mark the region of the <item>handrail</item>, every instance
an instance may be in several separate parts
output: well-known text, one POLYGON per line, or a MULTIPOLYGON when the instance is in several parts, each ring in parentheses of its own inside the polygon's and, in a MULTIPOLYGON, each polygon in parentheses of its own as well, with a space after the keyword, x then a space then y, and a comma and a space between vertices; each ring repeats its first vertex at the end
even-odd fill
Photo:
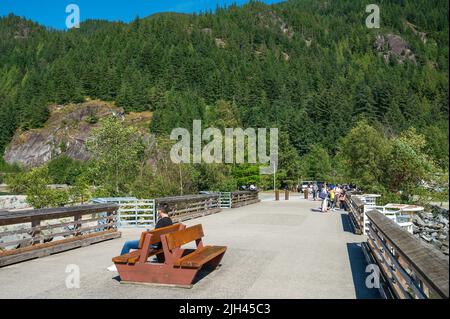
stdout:
POLYGON ((19 210, 21 211, 0 211, 0 225, 3 229, 0 233, 0 267, 25 260, 40 257, 110 239, 122 236, 117 230, 117 217, 118 204, 96 204, 54 208, 19 210))
POLYGON ((235 208, 252 204, 259 202, 260 202, 258 194, 259 194, 258 191, 236 191, 231 193, 231 208, 235 208))
POLYGON ((212 194, 190 195, 168 197, 156 198, 155 200, 156 204, 165 203, 169 205, 170 211, 169 215, 174 222, 180 222, 191 219, 216 213, 221 211, 220 204, 220 193, 214 193, 212 194))
POLYGON ((366 213, 369 222, 368 245, 371 251, 375 256, 380 268, 390 284, 392 290, 397 298, 449 298, 449 261, 443 254, 432 246, 422 242, 407 231, 403 229, 393 221, 375 209, 366 213))
POLYGON ((364 219, 364 202, 359 198, 358 194, 348 193, 346 197, 346 203, 349 210, 349 216, 353 227, 356 234, 364 234, 364 226, 365 222, 364 219))
POLYGON ((0 212, 0 226, 31 222, 37 219, 42 220, 48 220, 58 218, 71 217, 71 216, 104 212, 111 213, 117 210, 118 206, 114 204, 97 204, 95 205, 84 205, 54 208, 34 209, 20 210, 14 211, 8 210, 0 212))

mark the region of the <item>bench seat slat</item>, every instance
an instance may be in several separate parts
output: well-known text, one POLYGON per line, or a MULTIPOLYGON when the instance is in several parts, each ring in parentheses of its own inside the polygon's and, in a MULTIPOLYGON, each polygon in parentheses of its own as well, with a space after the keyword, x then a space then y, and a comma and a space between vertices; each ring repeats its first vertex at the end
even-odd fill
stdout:
MULTIPOLYGON (((139 260, 141 252, 141 250, 139 249, 126 254, 115 257, 111 260, 115 263, 124 264, 128 263, 130 264, 134 264, 139 260)), ((163 250, 161 249, 151 249, 149 252, 149 257, 163 252, 163 250)))
POLYGON ((223 246, 205 246, 202 248, 198 249, 190 254, 179 259, 175 262, 175 266, 186 268, 199 268, 214 258, 218 256, 226 251, 227 247, 223 246))

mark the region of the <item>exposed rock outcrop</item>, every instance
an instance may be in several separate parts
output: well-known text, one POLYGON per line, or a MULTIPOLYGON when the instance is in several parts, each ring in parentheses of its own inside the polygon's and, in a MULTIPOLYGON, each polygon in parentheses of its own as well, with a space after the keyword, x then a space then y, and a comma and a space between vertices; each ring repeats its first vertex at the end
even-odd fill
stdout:
POLYGON ((151 113, 147 112, 139 113, 139 115, 133 113, 125 115, 122 109, 108 103, 97 101, 85 102, 87 103, 66 105, 67 106, 58 105, 50 107, 51 115, 43 128, 30 130, 25 132, 17 132, 5 151, 4 158, 8 163, 17 163, 29 167, 35 167, 43 164, 55 157, 62 154, 74 159, 83 161, 89 159, 90 155, 87 151, 85 145, 86 141, 90 135, 93 128, 98 126, 98 120, 104 117, 112 115, 122 118, 125 122, 138 126, 143 122, 148 123, 151 117, 151 113))
POLYGON ((407 43, 403 38, 398 35, 390 34, 384 35, 378 35, 375 40, 374 44, 374 48, 379 54, 383 56, 387 63, 392 57, 399 63, 403 63, 409 60, 416 64, 416 58, 414 53, 410 49, 407 43))
POLYGON ((277 28, 290 39, 292 39, 295 34, 295 33, 291 26, 288 25, 283 19, 283 18, 278 15, 273 11, 266 11, 268 12, 259 13, 258 16, 259 19, 261 24, 262 24, 267 28, 271 28, 275 26, 275 28, 277 28))

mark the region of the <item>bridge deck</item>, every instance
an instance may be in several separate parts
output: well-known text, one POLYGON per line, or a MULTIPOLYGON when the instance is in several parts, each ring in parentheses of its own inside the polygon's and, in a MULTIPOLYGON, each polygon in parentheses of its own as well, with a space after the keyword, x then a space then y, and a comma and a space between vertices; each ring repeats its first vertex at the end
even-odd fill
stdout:
POLYGON ((107 272, 106 267, 111 265, 111 257, 118 255, 124 240, 139 238, 140 231, 136 229, 125 229, 121 238, 43 258, 9 266, 0 269, 0 298, 379 298, 378 292, 374 289, 370 290, 365 287, 365 262, 359 243, 365 240, 363 236, 351 234, 347 213, 340 212, 322 214, 314 210, 318 208, 319 202, 307 201, 291 195, 291 200, 275 202, 271 200, 264 200, 260 203, 235 209, 225 210, 220 213, 188 221, 188 225, 202 223, 206 234, 204 241, 208 244, 225 245, 229 247, 222 262, 222 267, 202 278, 189 290, 177 288, 121 285, 116 273, 107 272), (65 283, 67 275, 64 270, 68 264, 79 264, 81 274, 80 289, 67 289, 65 283))

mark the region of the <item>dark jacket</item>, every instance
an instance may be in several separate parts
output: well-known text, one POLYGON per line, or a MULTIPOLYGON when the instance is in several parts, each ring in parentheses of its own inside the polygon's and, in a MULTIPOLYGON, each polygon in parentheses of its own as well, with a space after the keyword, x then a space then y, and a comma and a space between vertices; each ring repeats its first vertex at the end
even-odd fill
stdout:
POLYGON ((171 221, 170 217, 164 217, 159 219, 156 224, 155 229, 170 226, 173 224, 172 219, 171 221))

